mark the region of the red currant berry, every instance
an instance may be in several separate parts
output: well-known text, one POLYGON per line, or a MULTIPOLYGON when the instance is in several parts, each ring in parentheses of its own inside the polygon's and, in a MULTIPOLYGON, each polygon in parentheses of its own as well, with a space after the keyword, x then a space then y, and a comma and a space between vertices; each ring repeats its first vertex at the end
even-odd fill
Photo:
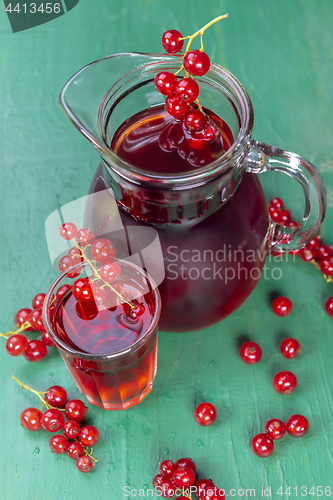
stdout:
POLYGON ((196 494, 200 499, 205 489, 211 488, 215 488, 215 486, 212 480, 208 479, 199 479, 195 484, 196 490, 196 494))
POLYGON ((278 209, 283 209, 283 202, 281 198, 275 197, 271 199, 270 204, 272 206, 273 206, 278 209))
POLYGON ((270 206, 268 210, 269 212, 270 218, 271 218, 273 222, 280 224, 282 223, 281 216, 281 211, 277 208, 274 206, 270 206))
POLYGON ((189 458, 180 458, 175 462, 176 467, 188 467, 193 470, 194 473, 196 473, 196 466, 194 462, 189 458))
POLYGON ((71 439, 75 439, 78 435, 80 431, 80 426, 78 422, 70 420, 64 424, 63 431, 64 435, 68 438, 71 439))
POLYGON ((161 496, 164 498, 170 498, 174 496, 175 495, 176 487, 174 483, 171 479, 167 478, 164 477, 163 480, 159 486, 160 486, 161 496))
POLYGON ((25 359, 28 361, 33 362, 38 362, 42 360, 47 354, 47 348, 43 342, 37 339, 35 340, 31 340, 28 344, 28 345, 23 354, 25 359))
POLYGON ((62 274, 67 271, 74 265, 72 259, 68 255, 64 255, 59 261, 58 266, 59 270, 62 274))
POLYGON ((274 441, 269 435, 262 433, 257 435, 252 439, 251 444, 251 448, 254 454, 260 457, 267 457, 271 455, 273 453, 274 449, 274 441))
POLYGON ((77 399, 74 399, 67 402, 65 408, 65 413, 66 417, 70 420, 73 420, 77 422, 81 422, 84 419, 86 412, 88 409, 82 401, 77 399))
POLYGON ((288 225, 289 228, 294 229, 297 227, 298 227, 299 224, 295 221, 291 220, 288 225))
POLYGON ((281 210, 280 215, 281 220, 282 224, 286 227, 288 227, 291 221, 291 219, 290 212, 287 210, 283 210, 285 209, 281 210))
POLYGON ((205 402, 198 405, 195 410, 194 415, 195 420, 199 425, 204 426, 208 426, 212 425, 215 421, 217 417, 217 413, 215 407, 210 403, 205 402))
MULTIPOLYGON (((21 327, 24 323, 29 322, 30 315, 32 311, 31 309, 27 308, 23 308, 18 311, 15 316, 15 324, 19 327, 21 327)), ((35 328, 31 327, 27 327, 29 328, 25 328, 25 331, 31 331, 35 328)))
POLYGON ((331 297, 326 301, 325 305, 325 309, 327 314, 331 317, 333 317, 333 297, 331 297))
POLYGON ((72 289, 71 285, 67 284, 60 286, 56 293, 56 298, 59 300, 61 300, 68 291, 72 289))
POLYGON ((290 394, 296 389, 297 385, 297 379, 295 375, 291 372, 287 371, 282 371, 278 373, 277 373, 273 379, 273 386, 276 392, 280 394, 290 394))
POLYGON ((179 31, 175 30, 169 30, 162 34, 162 45, 164 49, 167 53, 173 54, 178 52, 181 51, 184 43, 184 40, 182 40, 183 36, 182 35, 179 31))
POLYGON ((83 472, 84 473, 89 473, 93 468, 93 464, 92 460, 88 457, 86 456, 82 456, 77 460, 76 465, 79 471, 83 472))
POLYGON ((33 309, 40 309, 44 306, 43 305, 46 295, 45 293, 38 293, 34 298, 32 302, 32 305, 33 309))
POLYGON ((72 239, 77 235, 77 230, 78 232, 76 225, 70 222, 69 222, 59 226, 60 235, 63 239, 67 240, 71 240, 72 239))
POLYGON ((179 120, 183 120, 186 114, 189 110, 189 105, 175 95, 170 95, 172 96, 167 96, 165 103, 165 106, 168 113, 176 119, 179 120))
POLYGON ((42 417, 42 413, 39 409, 31 407, 26 409, 22 412, 20 416, 21 426, 26 429, 30 431, 36 431, 40 429, 41 429, 42 425, 41 421, 42 417))
POLYGON ((164 71, 157 74, 154 80, 156 90, 158 91, 163 95, 171 95, 175 93, 175 89, 178 82, 178 80, 176 76, 172 73, 168 71, 164 71))
POLYGON ((84 261, 84 258, 82 254, 81 250, 76 247, 74 247, 69 250, 67 255, 69 258, 71 262, 71 266, 74 266, 84 261))
POLYGON ((127 316, 133 321, 137 321, 144 313, 146 309, 145 310, 145 305, 142 303, 138 304, 135 304, 133 308, 129 309, 127 316))
POLYGON ((291 338, 286 338, 288 339, 283 340, 280 347, 281 352, 284 357, 288 359, 292 359, 296 358, 301 351, 301 347, 299 342, 295 339, 291 338))
POLYGON ((265 428, 265 433, 269 436, 274 440, 278 440, 282 438, 285 434, 286 430, 286 426, 285 425, 281 420, 277 419, 271 419, 266 423, 265 428))
POLYGON ((29 317, 29 321, 33 328, 38 331, 42 331, 46 329, 45 328, 42 317, 42 311, 41 309, 37 309, 32 311, 29 317))
POLYGON ((49 388, 45 394, 45 399, 49 405, 50 405, 57 408, 61 408, 66 405, 67 398, 67 394, 66 390, 62 387, 57 385, 49 388))
POLYGON ((301 415, 293 415, 293 416, 289 418, 286 424, 287 431, 292 437, 296 437, 297 438, 302 437, 308 432, 309 428, 309 423, 306 417, 305 417, 301 415))
POLYGON ((172 475, 173 481, 177 487, 183 488, 188 488, 194 484, 195 482, 195 474, 193 470, 189 467, 183 467, 177 466, 172 475))
POLYGON ((306 248, 308 248, 314 251, 318 249, 320 245, 320 236, 315 236, 306 246, 306 248))
POLYGON ((243 361, 248 364, 254 364, 258 362, 259 362, 262 356, 262 351, 259 345, 254 342, 248 341, 241 346, 240 351, 240 356, 243 361))
POLYGON ((164 460, 160 465, 160 469, 162 476, 169 477, 171 477, 176 467, 174 462, 170 460, 164 460))
POLYGON ((177 96, 186 102, 193 102, 198 98, 199 92, 199 86, 197 82, 193 79, 191 78, 182 78, 177 84, 175 88, 175 92, 177 96))
POLYGON ((203 130, 205 126, 206 122, 206 119, 204 114, 200 111, 195 109, 188 112, 185 117, 184 122, 184 127, 186 131, 190 133, 193 132, 199 132, 203 130))
POLYGON ((320 260, 320 268, 322 273, 327 276, 332 276, 333 274, 333 258, 324 258, 320 260))
POLYGON ((87 278, 80 278, 73 283, 72 288, 72 292, 75 298, 80 301, 85 302, 89 302, 94 300, 94 296, 96 289, 95 285, 87 278))
POLYGON ((41 339, 43 343, 47 346, 54 346, 54 344, 48 332, 46 331, 42 331, 41 334, 41 339))
POLYGON ((278 297, 273 301, 272 305, 272 309, 275 314, 280 317, 284 317, 291 314, 292 310, 292 303, 288 298, 284 297, 280 296, 282 297, 278 297))
POLYGON ((82 247, 86 247, 87 245, 91 245, 93 244, 95 240, 95 236, 93 232, 92 232, 90 228, 83 228, 78 231, 77 236, 77 243, 82 247))
POLYGON ((87 447, 93 447, 99 440, 101 436, 97 428, 91 425, 87 425, 80 430, 78 438, 82 445, 83 445, 87 447))
POLYGON ((315 250, 305 247, 306 248, 301 249, 299 253, 301 258, 304 262, 308 262, 312 261, 315 257, 315 250))
POLYGON ((100 272, 100 276, 102 280, 108 283, 110 283, 114 282, 117 277, 121 274, 121 269, 120 265, 116 262, 111 262, 113 263, 106 264, 101 267, 100 272))
POLYGON ((56 435, 52 436, 49 442, 49 445, 51 449, 51 452, 58 454, 62 454, 66 452, 68 449, 69 445, 68 441, 65 436, 61 435, 56 435))
POLYGON ((332 257, 333 256, 333 252, 331 248, 331 247, 328 246, 323 244, 316 249, 316 255, 315 253, 316 260, 320 261, 320 260, 324 259, 328 259, 332 257))
POLYGON ((49 432, 54 432, 58 431, 64 426, 65 420, 63 413, 58 409, 54 409, 52 408, 47 410, 43 413, 43 415, 41 421, 44 429, 49 432))
POLYGON ((205 488, 203 493, 201 495, 200 500, 224 500, 225 498, 225 494, 223 489, 220 489, 214 486, 214 488, 210 487, 205 488))
POLYGON ((94 242, 91 248, 91 254, 94 260, 102 264, 106 264, 111 262, 114 259, 116 251, 114 246, 111 241, 105 238, 100 238, 94 242))
POLYGON ((190 147, 196 150, 201 150, 205 148, 207 146, 208 142, 207 140, 195 138, 196 137, 191 137, 186 139, 190 147))
POLYGON ((67 452, 68 456, 72 459, 74 459, 76 460, 81 457, 84 456, 84 452, 85 452, 84 448, 81 443, 76 442, 72 442, 69 446, 67 452))
POLYGON ((162 483, 165 478, 162 474, 160 474, 156 475, 153 479, 153 487, 156 489, 159 485, 160 487, 162 483))
POLYGON ((12 356, 18 356, 24 353, 24 352, 28 346, 28 340, 24 335, 20 334, 14 334, 7 339, 6 344, 6 352, 12 356))
POLYGON ((108 293, 107 289, 103 288, 96 287, 95 291, 94 292, 94 298, 95 304, 100 305, 105 304, 107 301, 108 297, 108 293))
POLYGON ((210 60, 207 54, 198 50, 192 50, 187 53, 184 58, 183 62, 185 71, 193 75, 201 76, 207 73, 210 67, 210 60))

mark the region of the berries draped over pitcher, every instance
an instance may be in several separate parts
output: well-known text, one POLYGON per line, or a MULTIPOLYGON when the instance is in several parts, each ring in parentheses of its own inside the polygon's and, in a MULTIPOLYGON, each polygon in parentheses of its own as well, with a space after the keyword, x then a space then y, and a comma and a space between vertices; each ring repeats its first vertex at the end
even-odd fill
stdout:
POLYGON ((206 29, 218 21, 228 17, 228 13, 214 19, 192 35, 184 37, 178 30, 169 30, 162 35, 162 44, 165 51, 170 54, 178 54, 182 63, 181 68, 175 73, 168 71, 163 71, 157 74, 154 81, 156 89, 163 95, 166 96, 165 107, 167 111, 173 118, 182 122, 184 131, 190 147, 197 150, 203 149, 218 136, 218 129, 211 121, 210 117, 206 114, 198 98, 200 90, 198 82, 193 78, 196 76, 202 76, 206 74, 210 68, 210 60, 208 55, 204 52, 203 43, 203 35, 206 29), (199 50, 190 50, 192 42, 198 35, 200 38, 201 46, 199 50), (183 69, 186 76, 178 80, 177 76, 183 69), (182 51, 185 40, 188 40, 185 51, 182 51))

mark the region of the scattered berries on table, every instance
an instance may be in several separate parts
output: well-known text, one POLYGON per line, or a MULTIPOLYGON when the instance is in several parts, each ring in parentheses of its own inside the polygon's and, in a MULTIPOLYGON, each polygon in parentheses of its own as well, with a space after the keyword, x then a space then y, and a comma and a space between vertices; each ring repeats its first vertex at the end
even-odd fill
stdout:
POLYGON ((275 298, 272 304, 272 309, 275 314, 280 317, 285 317, 291 314, 292 310, 292 302, 286 297, 281 297, 283 296, 275 298))
POLYGON ((240 356, 243 361, 248 364, 254 364, 259 362, 262 356, 262 351, 260 347, 257 343, 250 341, 248 341, 241 346, 240 351, 240 356))
POLYGON ((280 346, 280 350, 282 355, 286 358, 288 359, 292 359, 296 358, 301 351, 301 347, 299 342, 296 339, 292 338, 287 338, 282 341, 282 342, 280 346))
POLYGON ((251 448, 254 454, 260 457, 266 458, 272 454, 274 450, 274 441, 269 435, 265 433, 262 433, 257 435, 252 439, 251 444, 251 448))
POLYGON ((199 404, 196 408, 194 414, 195 420, 199 425, 204 426, 208 426, 212 425, 215 421, 217 417, 217 414, 216 409, 213 404, 206 402, 199 404))
POLYGON ((280 394, 290 394, 296 389, 297 385, 297 379, 295 375, 291 372, 289 371, 282 371, 278 373, 277 373, 273 379, 273 386, 276 392, 280 394))

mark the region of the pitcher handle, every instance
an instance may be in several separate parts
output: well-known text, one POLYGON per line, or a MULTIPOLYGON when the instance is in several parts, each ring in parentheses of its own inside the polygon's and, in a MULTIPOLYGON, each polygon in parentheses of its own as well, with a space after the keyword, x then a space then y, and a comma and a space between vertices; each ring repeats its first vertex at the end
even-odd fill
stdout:
POLYGON ((295 153, 286 151, 257 141, 252 140, 250 150, 241 166, 247 172, 259 174, 270 171, 281 172, 297 180, 303 188, 305 199, 305 208, 302 222, 297 227, 293 229, 271 222, 271 231, 270 246, 280 251, 290 251, 299 249, 304 247, 318 232, 324 219, 326 210, 326 189, 321 175, 316 168, 309 162, 295 153))

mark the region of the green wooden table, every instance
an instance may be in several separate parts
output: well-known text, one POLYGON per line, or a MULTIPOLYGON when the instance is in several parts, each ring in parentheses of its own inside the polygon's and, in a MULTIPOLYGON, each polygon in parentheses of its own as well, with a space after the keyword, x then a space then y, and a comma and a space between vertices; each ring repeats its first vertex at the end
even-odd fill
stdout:
MULTIPOLYGON (((71 397, 80 395, 55 349, 40 364, 31 364, 20 358, 10 358, 2 347, 0 376, 2 405, 0 499, 49 500, 123 498, 123 486, 148 489, 162 459, 190 456, 196 461, 200 477, 209 476, 231 496, 239 489, 235 497, 246 496, 245 489, 256 489, 256 497, 262 497, 262 488, 272 488, 272 499, 282 498, 278 491, 291 491, 291 498, 300 497, 313 486, 333 487, 332 376, 333 320, 324 313, 324 303, 333 291, 314 267, 299 260, 288 262, 267 262, 271 269, 278 264, 284 275, 279 281, 261 279, 252 295, 241 308, 223 322, 204 331, 178 335, 165 333, 160 334, 158 371, 153 390, 141 404, 124 412, 107 412, 91 406, 88 419, 100 429, 103 438, 93 451, 100 461, 91 475, 80 474, 69 457, 50 455, 47 432, 30 433, 19 427, 19 416, 24 407, 38 405, 35 396, 22 390, 10 379, 12 375, 41 391, 55 384, 65 385, 71 397), (294 413, 304 413, 310 421, 310 432, 302 439, 284 438, 270 458, 261 460, 250 451, 249 442, 253 435, 263 431, 266 420, 274 416, 285 420, 294 413), (262 361, 253 367, 242 363, 237 353, 238 339, 246 335, 259 343, 264 351, 262 361), (299 388, 290 396, 280 396, 272 390, 272 376, 281 369, 292 369, 299 378, 299 388), (213 427, 203 428, 195 424, 193 414, 196 404, 205 400, 215 403, 219 417, 213 427), (293 315, 283 319, 273 316, 270 307, 271 293, 287 294, 294 304, 293 315), (295 361, 286 361, 278 351, 279 341, 285 336, 296 336, 302 344, 302 353, 295 361)), ((80 0, 79 4, 67 14, 41 26, 13 34, 2 3, 0 9, 0 120, 1 168, 0 201, 2 265, 0 295, 1 331, 12 329, 14 312, 29 304, 37 292, 46 290, 56 276, 51 267, 45 238, 44 223, 49 214, 64 204, 86 194, 98 160, 98 154, 68 121, 58 106, 58 95, 62 86, 73 73, 89 62, 112 53, 123 51, 155 52, 160 50, 160 36, 167 28, 176 28, 189 35, 214 17, 229 11, 229 19, 214 26, 205 34, 205 47, 212 59, 234 73, 249 91, 255 110, 254 138, 299 153, 318 166, 326 182, 328 194, 328 213, 322 232, 325 242, 332 244, 333 143, 332 138, 333 92, 333 4, 330 0, 227 1, 151 0, 98 1, 80 0)), ((268 197, 281 195, 297 220, 303 209, 302 195, 284 175, 261 176, 268 197)))

